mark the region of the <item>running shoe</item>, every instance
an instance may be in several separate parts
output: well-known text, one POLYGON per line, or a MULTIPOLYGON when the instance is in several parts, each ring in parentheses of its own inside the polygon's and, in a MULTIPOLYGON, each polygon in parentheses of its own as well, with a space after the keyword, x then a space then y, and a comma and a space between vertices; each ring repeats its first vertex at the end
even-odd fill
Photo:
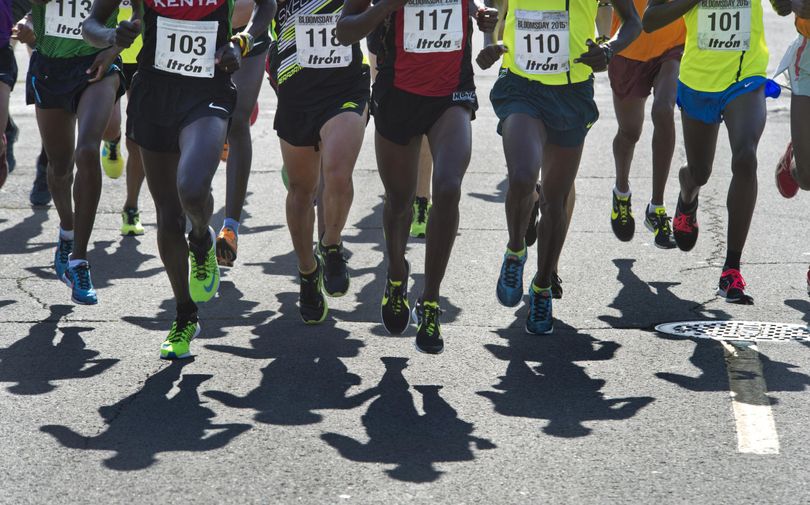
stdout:
POLYGON ((717 292, 718 295, 726 299, 726 302, 747 305, 753 305, 753 298, 744 292, 746 284, 739 270, 730 268, 723 271, 719 281, 719 286, 717 292))
POLYGON ((103 141, 101 153, 101 163, 105 173, 110 179, 117 179, 122 175, 125 164, 120 152, 120 137, 116 141, 103 141))
POLYGON ((120 231, 122 236, 136 236, 143 235, 145 231, 140 220, 140 211, 136 208, 126 208, 121 212, 122 219, 122 223, 120 231))
POLYGON ((623 197, 618 196, 613 190, 612 193, 613 197, 612 200, 611 223, 613 232, 618 239, 622 241, 630 241, 633 237, 635 229, 635 221, 632 213, 631 200, 631 196, 623 197))
POLYGON ((160 358, 169 360, 186 358, 191 357, 190 346, 190 342, 200 334, 201 327, 195 314, 193 317, 186 319, 177 318, 172 324, 170 331, 165 341, 162 343, 160 351, 160 358))
POLYGON ((666 209, 662 207, 657 208, 654 212, 650 212, 650 207, 648 206, 646 212, 645 225, 647 229, 654 233, 654 238, 655 246, 662 249, 672 249, 678 246, 672 236, 671 219, 667 214, 666 209))
POLYGON ((54 257, 54 267, 58 279, 64 281, 64 277, 65 273, 68 268, 70 254, 72 253, 74 242, 71 240, 62 239, 60 235, 54 257))
POLYGON ((552 272, 551 285, 552 298, 557 299, 561 299, 563 295, 562 281, 556 272, 552 272))
POLYGON ((223 146, 223 148, 221 154, 221 161, 226 162, 227 162, 229 154, 229 144, 226 142, 223 146))
POLYGON ((5 132, 7 142, 6 151, 6 158, 8 166, 8 172, 12 173, 16 167, 16 159, 14 153, 14 147, 19 135, 19 128, 9 115, 7 126, 5 132))
POLYGON ((321 258, 315 255, 316 266, 316 270, 309 274, 302 274, 299 272, 300 287, 299 298, 299 308, 302 319, 306 324, 318 324, 325 320, 328 312, 328 305, 325 297, 323 293, 324 287, 324 267, 321 258))
POLYGON ((695 208, 693 212, 689 213, 685 213, 681 211, 680 197, 678 203, 673 221, 673 235, 678 248, 684 251, 690 251, 694 246, 698 238, 699 228, 696 217, 697 207, 697 200, 695 203, 695 208))
MULTIPOLYGON (((539 211, 539 196, 538 199, 534 202, 531 213, 529 223, 528 223, 525 235, 525 242, 527 247, 533 246, 536 242, 537 238, 537 234, 539 211)), ((537 194, 539 195, 541 188, 539 184, 536 187, 537 194)))
POLYGON ((424 303, 421 299, 416 302, 413 313, 418 325, 415 345, 418 351, 428 354, 440 354, 444 348, 439 319, 442 313, 438 303, 429 301, 424 303))
POLYGON ((784 198, 793 198, 798 192, 799 186, 792 174, 795 164, 793 152, 792 142, 789 142, 785 152, 777 164, 775 174, 776 185, 779 192, 784 198))
POLYGON ((536 335, 549 334, 553 332, 552 305, 552 294, 550 289, 538 289, 532 284, 529 290, 529 304, 528 315, 525 329, 527 333, 536 335))
POLYGON ((214 230, 209 227, 209 231, 211 243, 207 251, 201 254, 194 251, 195 247, 189 235, 189 258, 190 264, 189 287, 192 301, 197 302, 206 302, 215 296, 219 286, 220 276, 220 272, 216 259, 214 230))
POLYGON ((406 266, 407 270, 405 280, 401 281, 393 281, 389 278, 386 278, 386 285, 381 304, 381 318, 384 326, 389 334, 396 335, 403 333, 407 328, 411 317, 408 299, 408 281, 410 269, 410 264, 406 260, 406 266))
POLYGON ((319 241, 317 247, 317 254, 320 258, 324 266, 324 290, 327 295, 331 297, 342 297, 348 292, 350 284, 350 276, 347 267, 347 260, 342 243, 337 245, 325 246, 319 241))
POLYGON ((413 216, 410 228, 410 236, 416 238, 425 238, 426 234, 427 222, 432 205, 427 198, 421 197, 416 197, 413 203, 413 216))
POLYGON ((49 191, 47 177, 47 169, 48 161, 47 156, 43 149, 37 159, 36 168, 36 175, 29 197, 30 203, 34 206, 47 206, 51 201, 51 195, 49 191))
POLYGON ((233 267, 234 262, 237 257, 237 247, 238 237, 235 231, 228 227, 222 227, 216 240, 216 257, 218 265, 226 267, 233 267))
POLYGON ((522 257, 507 252, 504 255, 501 269, 496 288, 496 295, 500 303, 507 307, 514 307, 519 303, 523 295, 523 276, 524 266, 528 256, 525 252, 522 257))
POLYGON ((75 303, 85 305, 94 305, 98 303, 96 292, 93 286, 90 274, 90 267, 88 261, 84 261, 73 267, 68 267, 64 274, 64 281, 72 291, 72 299, 75 303))

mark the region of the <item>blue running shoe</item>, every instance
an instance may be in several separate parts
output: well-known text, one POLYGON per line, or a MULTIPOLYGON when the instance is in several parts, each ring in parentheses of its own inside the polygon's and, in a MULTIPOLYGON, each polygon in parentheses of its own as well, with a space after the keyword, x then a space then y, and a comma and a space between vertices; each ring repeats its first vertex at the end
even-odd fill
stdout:
POLYGON ((58 279, 64 281, 65 273, 68 267, 69 257, 73 249, 73 240, 62 239, 60 235, 54 257, 54 266, 58 279))
POLYGON ((532 284, 529 290, 529 312, 526 324, 526 332, 530 334, 542 335, 552 333, 553 329, 552 308, 552 293, 550 288, 542 289, 537 287, 532 284))
POLYGON ((507 307, 514 307, 519 303, 523 295, 523 272, 525 263, 528 255, 518 256, 514 254, 505 253, 500 273, 497 284, 496 292, 498 300, 501 304, 507 307))
POLYGON ((90 265, 85 261, 73 267, 68 267, 65 273, 65 281, 72 290, 72 299, 75 303, 83 305, 94 305, 98 303, 96 292, 93 286, 90 274, 90 265))

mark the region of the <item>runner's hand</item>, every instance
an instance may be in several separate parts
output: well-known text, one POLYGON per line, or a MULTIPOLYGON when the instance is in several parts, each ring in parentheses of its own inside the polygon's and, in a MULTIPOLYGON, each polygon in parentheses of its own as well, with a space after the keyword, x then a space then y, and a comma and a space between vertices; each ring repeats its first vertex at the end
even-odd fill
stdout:
POLYGON ((596 44, 593 40, 589 39, 586 42, 589 49, 578 58, 573 61, 576 63, 582 63, 591 67, 594 72, 601 72, 606 70, 609 59, 608 50, 603 46, 596 44))
POLYGON ((12 38, 22 43, 32 46, 36 44, 36 35, 33 29, 33 26, 24 19, 16 24, 12 29, 12 38))
POLYGON ((493 44, 486 47, 480 51, 476 59, 476 61, 480 68, 486 70, 492 66, 500 59, 501 55, 507 52, 508 50, 503 44, 493 44))
POLYGON ((241 50, 238 43, 230 42, 230 43, 220 48, 215 55, 215 63, 221 70, 227 73, 234 73, 240 68, 241 62, 241 50))
POLYGON ((107 76, 110 67, 118 56, 118 51, 113 48, 109 48, 97 54, 96 58, 86 72, 88 75, 93 76, 87 81, 91 83, 99 82, 107 76))
POLYGON ((125 20, 120 22, 115 30, 114 40, 113 44, 118 47, 123 48, 129 48, 141 33, 141 21, 138 19, 132 21, 125 20))
POLYGON ((498 19, 498 10, 493 8, 479 7, 476 13, 476 19, 479 30, 485 33, 492 33, 497 25, 498 19))

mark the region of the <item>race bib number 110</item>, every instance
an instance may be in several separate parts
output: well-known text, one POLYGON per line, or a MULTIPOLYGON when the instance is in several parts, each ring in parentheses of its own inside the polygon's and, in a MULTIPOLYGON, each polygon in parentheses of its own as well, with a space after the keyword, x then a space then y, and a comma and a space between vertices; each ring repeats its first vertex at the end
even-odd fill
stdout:
POLYGON ((555 74, 568 72, 570 67, 569 26, 569 15, 567 11, 536 11, 516 10, 514 53, 515 62, 520 69, 529 74, 555 74))
POLYGON ((212 78, 215 72, 215 58, 218 29, 218 21, 191 21, 170 19, 158 16, 157 23, 157 40, 154 67, 160 70, 189 77, 212 78))

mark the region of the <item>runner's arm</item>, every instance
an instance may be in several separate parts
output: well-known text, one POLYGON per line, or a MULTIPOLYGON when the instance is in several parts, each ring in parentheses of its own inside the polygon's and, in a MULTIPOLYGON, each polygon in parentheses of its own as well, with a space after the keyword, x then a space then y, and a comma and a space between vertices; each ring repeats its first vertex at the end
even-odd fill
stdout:
POLYGON ((612 0, 611 2, 613 9, 622 21, 621 25, 615 36, 611 39, 609 43, 611 54, 617 54, 625 49, 636 40, 641 33, 642 29, 641 20, 632 0, 612 0))
POLYGON ((493 33, 497 26, 498 20, 498 10, 489 6, 478 2, 478 0, 469 0, 468 8, 471 18, 475 20, 480 31, 482 31, 485 35, 484 42, 487 43, 486 34, 489 34, 493 33))
POLYGON ((642 21, 644 30, 649 33, 662 28, 681 18, 695 6, 701 0, 674 0, 670 1, 664 0, 649 0, 648 6, 646 10, 642 21))
POLYGON ((359 41, 370 33, 391 14, 406 4, 408 0, 383 0, 372 6, 370 0, 345 0, 341 16, 337 24, 337 38, 342 45, 350 45, 359 41))
POLYGON ((476 59, 476 63, 484 70, 489 68, 497 62, 503 53, 508 51, 501 42, 503 37, 503 26, 508 7, 508 0, 495 1, 491 0, 487 0, 487 6, 492 8, 493 4, 497 4, 496 10, 498 11, 497 23, 493 33, 484 32, 484 43, 485 47, 480 51, 476 59))
POLYGON ((277 8, 277 4, 276 0, 254 0, 256 7, 255 7, 251 18, 247 25, 246 31, 255 39, 265 33, 270 25, 275 15, 277 8))
POLYGON ((604 0, 599 2, 596 21, 597 33, 598 37, 597 41, 600 42, 610 40, 613 15, 612 3, 608 0, 604 0))
POLYGON ((115 14, 115 10, 120 5, 120 0, 96 0, 93 4, 89 16, 82 22, 82 36, 88 44, 95 47, 104 48, 115 46, 119 52, 131 45, 141 32, 142 0, 132 0, 133 14, 131 19, 123 21, 115 28, 106 27, 107 20, 115 14))

